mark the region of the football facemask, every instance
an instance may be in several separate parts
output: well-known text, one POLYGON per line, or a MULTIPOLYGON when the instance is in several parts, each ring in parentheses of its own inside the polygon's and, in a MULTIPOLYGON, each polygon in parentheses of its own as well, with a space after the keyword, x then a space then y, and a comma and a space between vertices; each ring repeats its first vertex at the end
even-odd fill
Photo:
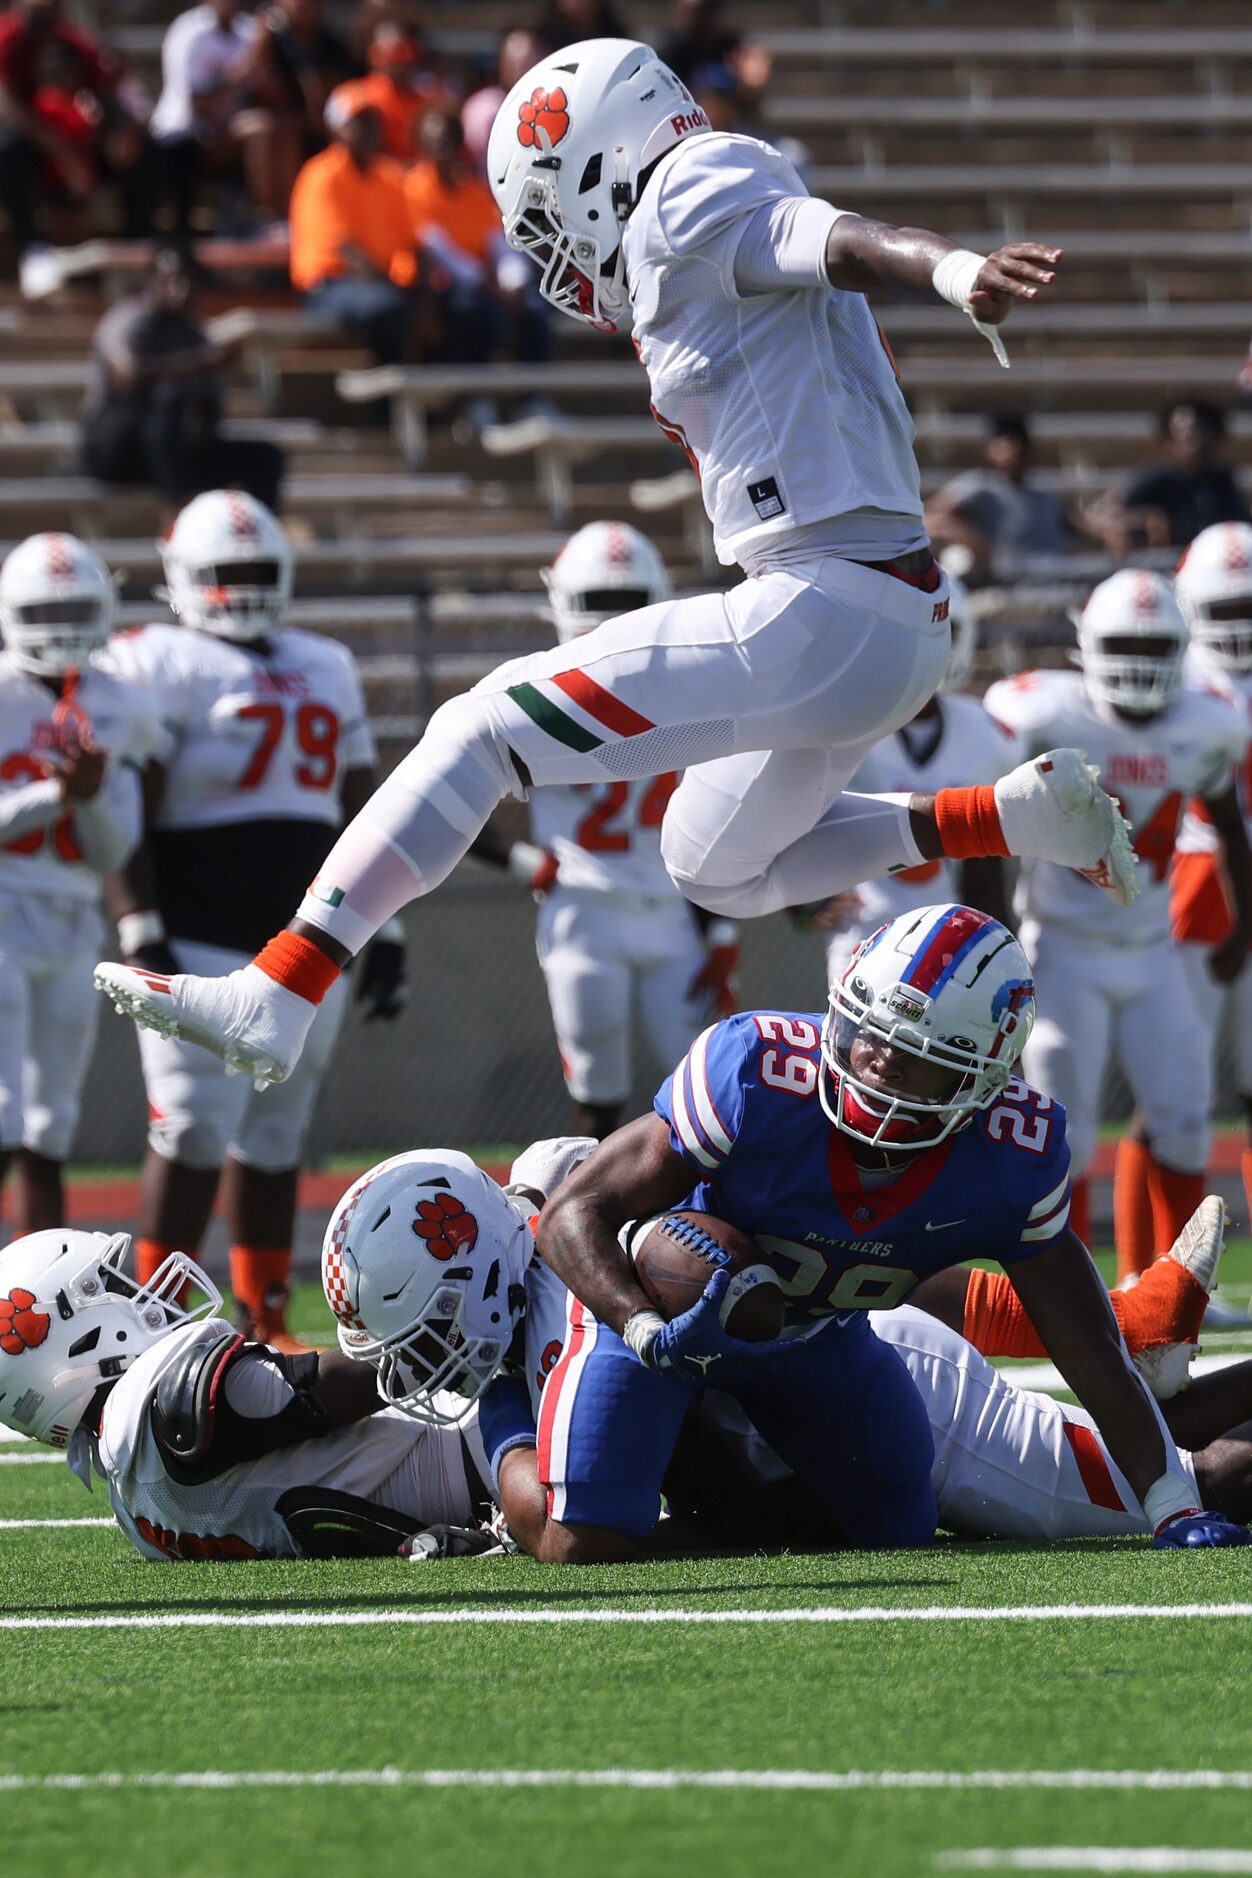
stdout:
POLYGON ((1088 693, 1095 699, 1131 715, 1155 716, 1171 702, 1182 682, 1184 660, 1189 637, 1187 625, 1168 582, 1162 576, 1125 568, 1096 587, 1078 619, 1078 658, 1088 693))
POLYGON ((290 600, 293 578, 293 561, 289 543, 276 517, 262 504, 241 491, 211 491, 194 499, 180 514, 161 552, 167 582, 162 595, 185 626, 243 644, 265 638, 282 626, 290 600))
POLYGON ((586 525, 569 538, 551 567, 541 573, 549 595, 558 640, 564 643, 594 629, 608 619, 669 597, 670 583, 665 564, 652 542, 632 525, 613 522, 596 522, 586 525))
POLYGON ((1252 525, 1245 523, 1218 523, 1202 531, 1188 547, 1179 566, 1175 582, 1176 595, 1198 649, 1220 668, 1242 675, 1252 671, 1252 525))
POLYGON ((82 668, 107 640, 115 611, 115 587, 106 567, 88 546, 69 535, 45 534, 28 538, 10 553, 0 571, 0 624, 6 649, 14 665, 33 675, 56 677, 82 668))
POLYGON ((862 1143, 894 1152, 916 1152, 942 1141, 992 1102, 1008 1082, 1033 1025, 1035 1005, 1030 969, 1018 942, 1000 923, 970 908, 951 905, 912 911, 867 937, 832 988, 821 1040, 822 1068, 819 1092, 825 1113, 837 1128, 862 1143))

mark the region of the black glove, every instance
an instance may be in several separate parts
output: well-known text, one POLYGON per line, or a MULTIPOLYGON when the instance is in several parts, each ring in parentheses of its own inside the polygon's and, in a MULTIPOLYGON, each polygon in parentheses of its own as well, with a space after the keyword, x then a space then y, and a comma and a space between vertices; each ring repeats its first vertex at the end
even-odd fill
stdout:
POLYGON ((361 957, 355 975, 355 1002, 366 1005, 365 1022, 380 1018, 390 1021, 399 1015, 407 1002, 406 949, 403 943, 378 937, 372 941, 361 957))
POLYGON ((502 1555, 506 1549, 491 1530, 436 1523, 404 1540, 399 1549, 399 1556, 411 1562, 423 1562, 427 1560, 471 1556, 502 1555))

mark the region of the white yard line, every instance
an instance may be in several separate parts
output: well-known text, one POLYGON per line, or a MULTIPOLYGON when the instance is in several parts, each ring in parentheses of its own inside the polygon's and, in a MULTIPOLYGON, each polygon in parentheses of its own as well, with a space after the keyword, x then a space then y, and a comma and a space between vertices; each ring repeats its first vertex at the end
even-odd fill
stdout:
POLYGON ((1132 1604, 983 1607, 939 1606, 894 1608, 877 1606, 709 1610, 604 1607, 582 1609, 535 1607, 428 1609, 416 1608, 346 1611, 315 1611, 118 1613, 109 1615, 30 1616, 19 1614, 0 1617, 0 1631, 300 1628, 345 1628, 390 1626, 511 1625, 746 1625, 952 1622, 967 1623, 1165 1619, 1252 1619, 1252 1602, 1233 1603, 1140 1605, 1132 1604))
POLYGON ((979 1848, 937 1854, 935 1864, 943 1870, 967 1870, 1110 1873, 1115 1874, 1151 1873, 1252 1874, 1252 1852, 1245 1849, 1161 1847, 1059 1847, 979 1848))
MULTIPOLYGON (((26 1775, 0 1773, 0 1792, 116 1788, 220 1789, 339 1787, 404 1788, 618 1788, 638 1790, 698 1789, 832 1792, 861 1791, 1006 1789, 1123 1790, 1252 1790, 1252 1773, 1240 1770, 977 1770, 966 1772, 907 1770, 866 1771, 623 1769, 579 1770, 523 1770, 489 1769, 413 1770, 385 1767, 376 1769, 303 1771, 219 1771, 26 1775)), ((938 1855, 941 1862, 985 1859, 992 1854, 976 1850, 938 1855)))
POLYGON ((33 1453, 20 1452, 0 1454, 0 1468, 39 1465, 65 1465, 65 1454, 60 1452, 41 1451, 33 1453))
POLYGON ((81 1518, 56 1518, 0 1519, 0 1530, 16 1530, 40 1528, 100 1528, 115 1527, 114 1519, 107 1517, 85 1517, 81 1518))
MULTIPOLYGON (((1068 1385, 1055 1366, 1046 1361, 1028 1362, 1009 1361, 999 1365, 1001 1372, 1018 1388, 1043 1393, 1057 1393, 1067 1390, 1068 1385)), ((1252 1355, 1252 1345, 1237 1351, 1227 1351, 1202 1354, 1191 1362, 1189 1373, 1191 1378, 1212 1374, 1246 1360, 1252 1355)))

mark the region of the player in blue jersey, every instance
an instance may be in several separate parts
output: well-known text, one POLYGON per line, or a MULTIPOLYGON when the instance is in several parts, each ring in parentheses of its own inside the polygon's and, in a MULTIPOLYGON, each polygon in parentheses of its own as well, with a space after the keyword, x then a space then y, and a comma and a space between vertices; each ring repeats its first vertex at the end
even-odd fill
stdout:
POLYGON ((1126 1354, 1091 1256, 1069 1228, 1070 1177, 1063 1108, 1012 1077, 1035 1017, 1034 991, 1027 959, 1007 928, 971 908, 944 905, 912 911, 868 938, 834 986, 826 1019, 795 1013, 748 1012, 706 1030, 659 1092, 652 1113, 619 1130, 574 1171, 539 1216, 540 1254, 591 1315, 577 1325, 541 1403, 540 1456, 548 1471, 549 1516, 586 1531, 585 1557, 597 1557, 604 1529, 629 1532, 656 1495, 694 1383, 733 1393, 763 1437, 818 1496, 835 1531, 851 1544, 928 1545, 935 1529, 931 1429, 898 1353, 871 1334, 865 1312, 901 1303, 925 1277, 973 1256, 1000 1261, 1058 1367, 1091 1415, 1163 1543, 1234 1544, 1241 1530, 1197 1511, 1172 1441, 1126 1354), (679 1207, 706 1209, 756 1237, 789 1294, 789 1327, 778 1344, 745 1344, 727 1336, 719 1317, 728 1278, 715 1276, 697 1307, 666 1325, 639 1287, 618 1237, 625 1223, 679 1207), (613 1489, 605 1454, 631 1453, 632 1504, 613 1489))

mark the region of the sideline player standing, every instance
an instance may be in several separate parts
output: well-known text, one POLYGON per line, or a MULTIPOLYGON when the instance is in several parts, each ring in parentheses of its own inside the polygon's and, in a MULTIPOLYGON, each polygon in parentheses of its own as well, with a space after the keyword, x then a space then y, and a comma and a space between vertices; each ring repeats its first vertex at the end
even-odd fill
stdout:
POLYGON ((1098 765, 1103 785, 1118 796, 1133 831, 1142 890, 1133 907, 1121 910, 1070 872, 1038 860, 1026 864, 1019 888, 1022 938, 1036 976, 1042 1014, 1027 1049, 1026 1071, 1039 1087, 1065 1104, 1076 1171, 1077 1231, 1086 1239, 1084 1175, 1096 1149, 1102 1080, 1109 1051, 1115 1051, 1146 1127, 1147 1144, 1127 1146, 1123 1158, 1145 1160, 1154 1243, 1139 1243, 1129 1198, 1117 1211, 1119 1275, 1140 1271, 1175 1239, 1201 1199, 1210 1138, 1208 1059, 1203 1029, 1196 1021, 1181 954, 1171 937, 1169 875, 1184 805, 1191 796, 1203 799, 1222 846, 1238 909, 1238 934, 1213 954, 1213 971, 1227 979, 1240 972, 1252 929, 1252 868, 1233 776, 1248 747, 1244 716, 1227 700, 1182 678, 1188 630, 1166 579, 1127 568, 1097 586, 1082 612, 1078 628, 1080 672, 1034 671, 1001 681, 987 691, 986 706, 1037 752, 1058 740, 1079 743, 1098 765))
MULTIPOLYGON (((941 788, 992 785, 1017 762, 1020 752, 1016 735, 990 715, 980 700, 963 692, 972 672, 976 630, 964 584, 950 573, 952 649, 941 689, 911 721, 873 747, 851 781, 857 793, 935 793, 941 788)), ((875 930, 914 908, 948 899, 975 906, 999 919, 1007 918, 1008 900, 1002 860, 976 857, 959 864, 937 859, 860 884, 854 891, 805 912, 808 929, 828 931, 827 982, 841 978, 857 946, 875 930)))
POLYGON ((757 139, 714 132, 684 86, 646 44, 599 38, 565 48, 538 63, 505 98, 493 127, 487 166, 509 241, 539 262, 546 299, 602 331, 630 316, 659 421, 697 463, 720 558, 751 575, 731 591, 664 603, 612 620, 581 641, 505 666, 434 714, 425 736, 335 844, 290 926, 241 974, 165 981, 105 965, 97 983, 140 1022, 199 1041, 259 1079, 281 1079, 295 1064, 318 1003, 349 958, 404 904, 443 881, 502 797, 546 784, 624 781, 685 769, 664 821, 663 852, 672 876, 694 901, 725 916, 774 911, 931 858, 1028 852, 1093 871, 1121 899, 1133 895, 1133 864, 1121 820, 1075 751, 1023 767, 990 789, 943 792, 937 800, 839 796, 871 744, 912 717, 939 683, 949 648, 947 585, 925 538, 911 421, 886 345, 863 296, 882 284, 936 293, 991 328, 1052 283, 1059 250, 1015 242, 984 258, 931 233, 868 221, 813 199, 787 160, 757 139))
MULTIPOLYGON (((563 1075, 573 1103, 571 1134, 602 1138, 617 1126, 631 1085, 630 1036, 634 1004, 660 1065, 673 1064, 712 1015, 727 1016, 735 1009, 732 977, 738 958, 736 927, 716 919, 704 933, 697 912, 673 886, 660 853, 661 819, 680 778, 674 771, 637 781, 548 787, 535 792, 530 805, 530 840, 506 847, 486 828, 471 849, 478 857, 506 866, 540 896, 536 946, 546 984, 563 1075)), ((544 574, 558 641, 566 645, 616 615, 667 599, 670 580, 653 543, 628 524, 595 521, 576 531, 544 574)))
MULTIPOLYGON (((200 495, 182 511, 162 551, 169 598, 180 624, 153 624, 114 639, 111 669, 149 694, 162 729, 147 780, 148 836, 112 889, 123 955, 144 970, 189 967, 212 977, 243 964, 325 853, 343 812, 356 809, 374 787, 374 749, 355 661, 338 642, 283 625, 293 580, 291 549, 276 518, 253 497, 233 490, 200 495)), ((345 985, 337 985, 322 1007, 297 1073, 282 1088, 258 1093, 222 1077, 218 1062, 197 1046, 145 1031, 140 1040, 150 1122, 136 1261, 142 1283, 175 1248, 193 1253, 203 1237, 224 1165, 232 1291, 251 1334, 287 1347, 285 1311, 301 1149, 318 1086, 342 1020, 345 985)), ((371 949, 358 990, 375 1015, 395 1015, 403 965, 403 944, 384 938, 371 949)))
POLYGON ((62 1169, 77 1123, 81 1086, 96 1029, 90 968, 101 944, 100 875, 122 862, 140 837, 141 813, 139 772, 152 730, 142 698, 99 667, 114 611, 115 589, 108 571, 90 548, 69 535, 46 533, 31 537, 12 550, 0 572, 0 856, 0 1179, 15 1155, 13 1223, 20 1233, 61 1225, 64 1217, 62 1169))

